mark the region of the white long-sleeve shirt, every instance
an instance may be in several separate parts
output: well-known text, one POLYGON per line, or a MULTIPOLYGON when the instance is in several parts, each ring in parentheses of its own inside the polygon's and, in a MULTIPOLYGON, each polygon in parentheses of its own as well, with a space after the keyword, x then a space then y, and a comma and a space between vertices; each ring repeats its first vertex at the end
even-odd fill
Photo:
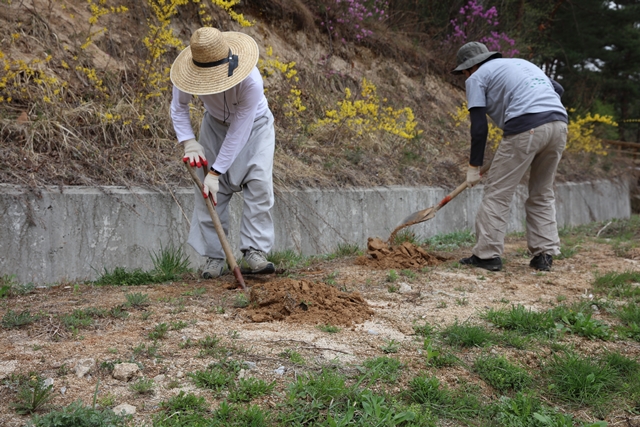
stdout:
MULTIPOLYGON (((264 93, 263 80, 257 67, 252 70, 249 76, 235 86, 222 93, 199 96, 207 112, 216 119, 230 123, 225 139, 212 167, 220 173, 225 173, 230 167, 248 140, 255 120, 265 114, 268 109, 268 103, 264 93)), ((189 107, 193 95, 183 92, 174 86, 170 112, 174 128, 178 141, 183 142, 189 139, 196 139, 190 120, 189 107)))

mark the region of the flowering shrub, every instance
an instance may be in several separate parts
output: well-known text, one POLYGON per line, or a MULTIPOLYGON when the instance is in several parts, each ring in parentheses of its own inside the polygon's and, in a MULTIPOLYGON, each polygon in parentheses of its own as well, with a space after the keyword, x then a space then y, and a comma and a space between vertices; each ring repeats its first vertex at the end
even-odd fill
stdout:
POLYGON ((388 6, 388 0, 330 0, 324 10, 325 20, 320 23, 327 29, 331 36, 344 42, 349 39, 359 41, 372 35, 372 31, 366 28, 365 23, 370 20, 376 20, 381 21, 385 19, 388 6))
POLYGON ((306 110, 306 106, 304 106, 301 97, 302 93, 296 84, 299 80, 295 67, 296 63, 292 61, 287 63, 281 62, 278 57, 274 57, 272 47, 268 46, 266 50, 266 59, 259 58, 258 63, 258 67, 262 75, 264 80, 266 80, 277 75, 285 81, 284 88, 287 92, 286 99, 281 103, 277 93, 270 96, 267 88, 264 88, 270 103, 274 107, 282 105, 285 117, 297 119, 296 123, 300 125, 300 114, 306 110))
MULTIPOLYGON (((325 118, 318 120, 312 129, 333 125, 335 129, 343 127, 352 132, 358 137, 379 132, 385 132, 409 140, 414 138, 423 132, 417 129, 417 124, 412 110, 408 107, 397 110, 391 107, 383 106, 377 94, 377 87, 363 77, 361 95, 362 99, 355 99, 349 88, 345 88, 345 98, 337 103, 338 109, 325 111, 325 118)), ((386 103, 386 98, 381 101, 386 103)))
POLYGON ((446 38, 446 43, 455 46, 460 46, 471 41, 478 41, 485 44, 490 51, 498 51, 502 53, 504 57, 513 57, 520 52, 513 47, 516 41, 503 32, 493 30, 499 25, 497 9, 493 6, 487 10, 475 0, 471 0, 459 10, 460 16, 450 21, 453 27, 453 32, 446 38))
MULTIPOLYGON (((595 125, 599 123, 612 126, 618 126, 611 116, 587 113, 586 116, 578 116, 570 119, 568 126, 568 132, 566 150, 572 152, 581 152, 592 153, 600 155, 607 155, 607 151, 604 148, 601 139, 594 135, 595 129, 595 125)), ((568 112, 572 113, 573 109, 568 112)))
MULTIPOLYGON (((618 126, 611 116, 587 113, 586 116, 578 116, 569 118, 566 150, 570 152, 579 152, 592 153, 600 155, 607 155, 600 138, 595 135, 595 125, 598 123, 613 126, 618 126)), ((469 112, 465 101, 460 107, 456 108, 455 112, 450 114, 454 121, 455 126, 459 126, 463 123, 468 121, 469 112)), ((489 130, 487 142, 492 144, 492 148, 496 150, 502 138, 502 130, 496 126, 489 122, 489 130)), ((572 113, 576 110, 570 109, 568 113, 572 113)))

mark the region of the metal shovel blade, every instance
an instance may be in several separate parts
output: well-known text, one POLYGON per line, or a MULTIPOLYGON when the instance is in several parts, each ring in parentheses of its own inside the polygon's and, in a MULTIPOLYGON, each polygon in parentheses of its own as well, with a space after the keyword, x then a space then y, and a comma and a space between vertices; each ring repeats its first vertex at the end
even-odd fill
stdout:
POLYGON ((429 208, 415 212, 404 218, 400 225, 409 224, 413 224, 425 221, 433 218, 435 215, 434 206, 429 208))

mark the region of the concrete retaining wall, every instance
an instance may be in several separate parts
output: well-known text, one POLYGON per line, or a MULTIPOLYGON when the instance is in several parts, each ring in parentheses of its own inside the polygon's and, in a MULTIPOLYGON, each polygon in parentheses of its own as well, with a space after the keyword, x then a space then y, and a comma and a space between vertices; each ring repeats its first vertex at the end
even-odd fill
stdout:
MULTIPOLYGON (((118 267, 150 269, 153 265, 151 254, 171 245, 184 248, 194 267, 200 265, 202 259, 185 243, 193 204, 193 190, 186 188, 170 194, 138 189, 132 191, 117 187, 51 187, 37 194, 17 186, 0 185, 0 276, 15 275, 19 282, 41 284, 95 279, 106 269, 118 267)), ((277 191, 274 215, 276 230, 276 252, 288 249, 307 255, 332 252, 340 243, 354 243, 363 247, 369 237, 387 237, 403 218, 411 213, 437 204, 449 191, 437 188, 390 187, 366 189, 277 191)), ((557 216, 560 227, 631 216, 629 186, 624 182, 599 181, 594 183, 562 184, 557 185, 557 216)), ((462 193, 439 212, 434 219, 412 227, 413 231, 422 236, 431 236, 474 227, 474 218, 482 197, 482 185, 462 193)), ((524 203, 527 193, 526 187, 519 187, 511 206, 508 232, 524 230, 524 203)), ((237 194, 232 200, 230 244, 237 251, 239 221, 243 198, 237 194)))

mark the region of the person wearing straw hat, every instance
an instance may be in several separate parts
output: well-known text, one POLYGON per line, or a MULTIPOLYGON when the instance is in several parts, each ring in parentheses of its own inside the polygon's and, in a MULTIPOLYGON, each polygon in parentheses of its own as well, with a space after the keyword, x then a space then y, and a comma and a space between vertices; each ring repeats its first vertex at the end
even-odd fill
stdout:
POLYGON ((206 168, 210 166, 204 178, 203 194, 196 190, 195 202, 188 242, 198 253, 206 258, 202 273, 202 278, 209 279, 221 276, 229 271, 224 252, 205 203, 205 198, 210 197, 215 205, 225 233, 229 231, 229 202, 233 193, 242 191, 244 200, 240 230, 240 249, 243 253, 244 273, 267 274, 275 272, 274 265, 265 258, 274 244, 274 228, 271 212, 274 201, 272 175, 275 140, 274 119, 264 95, 263 82, 257 64, 259 53, 257 44, 250 36, 237 32, 222 32, 214 28, 204 27, 194 32, 190 39, 190 45, 181 52, 172 65, 170 75, 173 86, 171 109, 171 117, 178 141, 184 146, 183 160, 196 167, 201 180, 206 168), (196 140, 190 119, 190 103, 193 96, 199 96, 205 111, 200 127, 199 140, 196 140))
POLYGON ((489 51, 483 43, 471 42, 462 46, 457 53, 457 66, 451 73, 465 76, 466 94, 471 123, 471 150, 466 182, 470 188, 479 182, 488 132, 487 114, 503 132, 503 138, 494 157, 475 224, 477 242, 470 257, 461 259, 459 263, 496 271, 502 270, 502 256, 511 202, 517 185, 529 170, 528 198, 525 204, 526 216, 526 235, 528 248, 533 256, 529 267, 542 271, 550 271, 552 264, 552 256, 559 254, 560 243, 557 228, 553 184, 557 168, 566 144, 568 115, 560 100, 564 90, 561 85, 546 76, 539 67, 523 59, 505 58, 498 52, 489 51))

